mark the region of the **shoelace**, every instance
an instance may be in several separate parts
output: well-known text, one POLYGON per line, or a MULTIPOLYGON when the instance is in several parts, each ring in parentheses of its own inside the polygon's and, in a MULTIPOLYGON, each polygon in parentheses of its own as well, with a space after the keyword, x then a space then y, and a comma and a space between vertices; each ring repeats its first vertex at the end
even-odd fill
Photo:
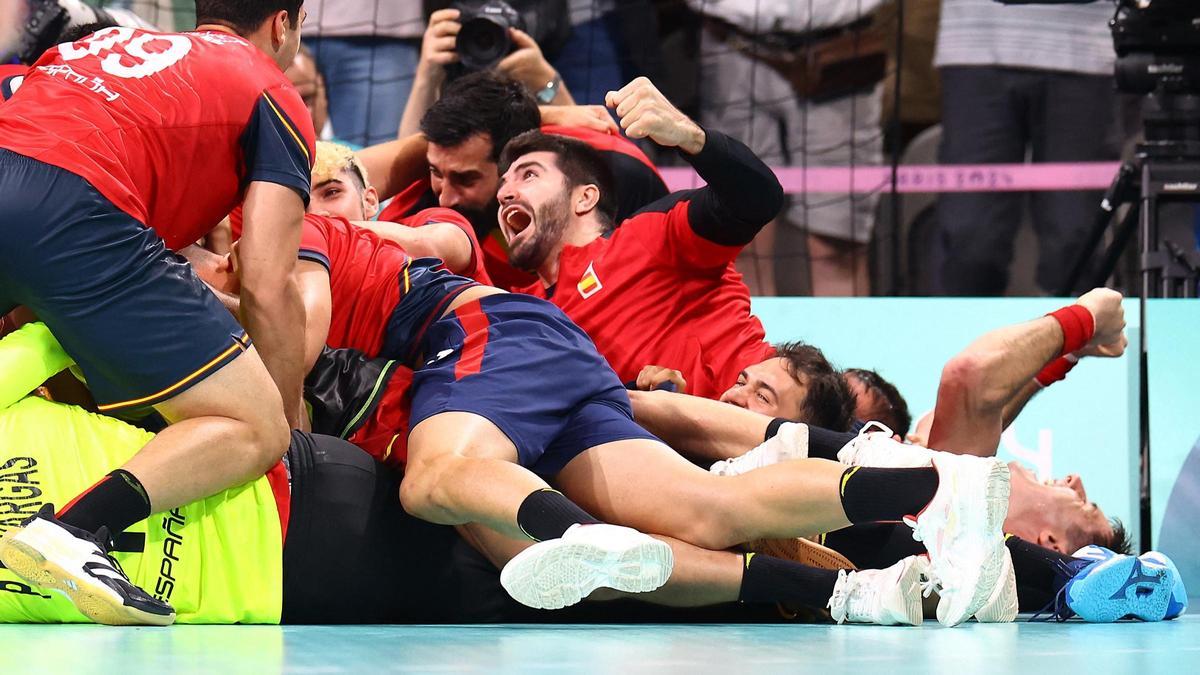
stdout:
POLYGON ((826 607, 831 610, 833 617, 839 624, 843 622, 847 614, 848 594, 846 589, 849 584, 848 578, 851 573, 843 569, 838 571, 838 578, 835 584, 834 590, 826 607), (840 612, 841 614, 840 618, 836 615, 840 612))
POLYGON ((1097 562, 1091 559, 1077 559, 1068 563, 1058 560, 1054 561, 1055 571, 1064 578, 1064 582, 1052 600, 1031 617, 1030 621, 1048 621, 1052 619, 1058 622, 1063 622, 1075 616, 1075 612, 1070 608, 1065 597, 1067 582, 1084 569, 1097 562), (1040 618, 1049 611, 1049 616, 1040 618))
POLYGON ((942 590, 941 580, 930 571, 925 574, 920 582, 921 593, 923 598, 928 598, 935 592, 942 590))
POLYGON ((128 574, 124 572, 123 568, 115 557, 111 553, 113 539, 107 527, 102 527, 95 535, 94 541, 103 556, 118 573, 127 581, 129 580, 128 574))

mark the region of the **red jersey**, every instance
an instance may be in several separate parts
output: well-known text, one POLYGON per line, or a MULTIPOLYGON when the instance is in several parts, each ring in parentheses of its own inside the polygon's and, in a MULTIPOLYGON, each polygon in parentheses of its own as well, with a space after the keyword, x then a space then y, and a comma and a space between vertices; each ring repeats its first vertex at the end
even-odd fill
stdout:
MULTIPOLYGON (((656 167, 636 144, 623 136, 604 133, 587 128, 552 125, 544 125, 540 128, 544 133, 562 135, 583 141, 603 155, 613 172, 618 200, 616 220, 620 222, 648 204, 667 195, 668 190, 656 167)), ((491 284, 506 290, 516 290, 532 284, 538 280, 534 274, 514 268, 509 262, 507 245, 494 220, 476 232, 483 251, 483 265, 491 279, 491 284)), ((380 215, 381 220, 398 222, 407 214, 438 202, 431 190, 429 179, 425 177, 409 186, 393 199, 380 215)))
POLYGON ((485 255, 476 236, 474 229, 466 218, 452 209, 440 207, 432 207, 420 211, 410 216, 402 218, 398 223, 411 227, 420 227, 434 223, 447 223, 455 225, 464 232, 469 239, 472 251, 467 269, 459 275, 468 277, 482 284, 491 286, 492 282, 485 267, 485 255))
POLYGON ((252 181, 267 181, 292 187, 307 201, 314 139, 311 120, 300 97, 274 61, 243 38, 220 32, 169 34, 115 26, 51 49, 35 64, 0 116, 0 146, 81 176, 122 211, 156 230, 170 248, 177 249, 199 240, 239 202, 245 186, 252 181))
POLYGON ((0 102, 10 98, 20 86, 28 72, 28 67, 23 65, 6 65, 0 65, 0 102))
POLYGON ((521 290, 552 301, 588 334, 624 383, 634 380, 645 365, 659 365, 681 370, 688 384, 688 393, 714 399, 735 383, 742 368, 774 356, 760 321, 750 313, 750 294, 732 263, 742 247, 720 245, 695 234, 689 222, 689 201, 685 198, 672 203, 667 199, 626 221, 608 237, 599 238, 582 247, 566 246, 559 257, 558 280, 549 292, 540 283, 521 290))
POLYGON ((416 356, 415 349, 426 326, 448 303, 455 292, 473 284, 472 280, 445 272, 441 260, 433 258, 412 259, 402 247, 344 219, 309 214, 305 217, 299 253, 300 258, 320 263, 329 271, 332 308, 330 328, 326 343, 330 348, 349 348, 362 352, 368 357, 383 356, 409 361, 416 356))

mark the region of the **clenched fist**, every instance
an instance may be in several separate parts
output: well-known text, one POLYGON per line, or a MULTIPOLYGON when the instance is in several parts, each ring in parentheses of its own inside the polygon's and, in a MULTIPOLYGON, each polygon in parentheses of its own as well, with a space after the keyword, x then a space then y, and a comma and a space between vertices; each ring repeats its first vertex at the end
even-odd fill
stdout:
POLYGON ((634 139, 647 138, 664 147, 677 147, 690 154, 697 154, 703 149, 706 138, 703 129, 679 110, 645 77, 638 77, 618 91, 606 93, 605 104, 615 111, 627 136, 634 139))

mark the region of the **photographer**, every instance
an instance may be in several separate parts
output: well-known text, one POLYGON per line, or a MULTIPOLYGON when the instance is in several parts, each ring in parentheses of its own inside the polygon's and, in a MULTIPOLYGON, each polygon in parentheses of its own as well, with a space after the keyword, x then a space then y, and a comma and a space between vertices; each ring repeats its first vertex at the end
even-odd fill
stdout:
MULTIPOLYGON (((402 138, 418 132, 421 118, 438 97, 452 65, 462 63, 457 47, 458 36, 463 27, 461 9, 447 8, 433 12, 422 40, 420 58, 416 68, 412 91, 405 108, 398 135, 402 138)), ((574 105, 574 101, 556 70, 549 64, 536 41, 528 33, 511 26, 508 30, 513 49, 493 66, 498 71, 509 76, 525 85, 543 105, 574 105)))

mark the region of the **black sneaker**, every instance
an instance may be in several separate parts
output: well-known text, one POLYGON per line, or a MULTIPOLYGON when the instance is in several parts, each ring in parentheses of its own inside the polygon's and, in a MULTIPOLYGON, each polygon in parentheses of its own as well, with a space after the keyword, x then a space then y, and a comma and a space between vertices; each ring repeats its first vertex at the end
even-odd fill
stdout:
POLYGON ((94 534, 61 522, 56 518, 52 504, 45 504, 39 512, 0 538, 0 560, 9 570, 29 583, 62 593, 71 600, 79 611, 97 623, 112 625, 169 625, 175 621, 175 611, 169 604, 153 597, 131 582, 118 563, 109 553, 111 545, 107 527, 94 534))

